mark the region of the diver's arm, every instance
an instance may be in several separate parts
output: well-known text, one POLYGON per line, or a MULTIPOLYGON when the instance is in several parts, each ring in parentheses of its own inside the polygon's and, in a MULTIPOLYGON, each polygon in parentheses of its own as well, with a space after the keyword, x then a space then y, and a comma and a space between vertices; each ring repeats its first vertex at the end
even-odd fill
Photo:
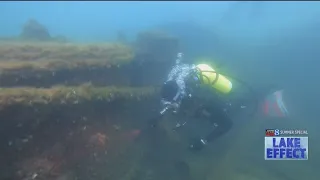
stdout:
POLYGON ((162 101, 162 104, 165 105, 173 105, 173 108, 174 106, 176 110, 180 107, 181 101, 185 98, 187 93, 186 90, 186 86, 184 76, 183 78, 180 74, 175 81, 176 82, 178 87, 177 90, 177 91, 174 97, 170 100, 162 101))
POLYGON ((225 134, 231 129, 232 125, 233 124, 231 120, 227 120, 223 123, 218 125, 215 125, 214 130, 204 138, 201 138, 194 141, 190 146, 191 149, 197 151, 202 149, 206 144, 211 142, 225 134))
POLYGON ((224 123, 220 123, 219 125, 215 125, 214 130, 204 138, 201 138, 194 141, 190 146, 191 149, 197 151, 202 149, 206 144, 211 142, 225 134, 231 129, 233 123, 232 122, 229 118, 228 120, 225 120, 224 123))
POLYGON ((232 120, 231 120, 226 111, 222 108, 215 107, 211 107, 211 111, 208 111, 208 118, 211 118, 209 119, 212 123, 214 128, 211 133, 204 137, 196 140, 190 145, 190 148, 194 150, 201 150, 206 144, 211 142, 225 134, 230 130, 233 124, 232 120))

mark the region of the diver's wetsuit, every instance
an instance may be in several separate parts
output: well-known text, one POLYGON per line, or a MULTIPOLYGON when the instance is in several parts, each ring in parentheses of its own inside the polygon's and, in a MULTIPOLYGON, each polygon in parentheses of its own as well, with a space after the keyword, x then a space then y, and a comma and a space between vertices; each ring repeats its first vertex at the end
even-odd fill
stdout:
POLYGON ((217 138, 228 132, 231 128, 233 124, 233 122, 231 119, 229 114, 228 114, 230 106, 225 102, 222 101, 217 98, 218 99, 210 100, 205 104, 200 106, 196 113, 198 118, 199 117, 203 117, 211 122, 214 128, 211 133, 210 133, 202 139, 206 142, 211 142, 217 138))
MULTIPOLYGON (((228 132, 231 128, 233 124, 232 120, 231 120, 229 112, 231 111, 231 107, 229 103, 227 103, 219 98, 218 96, 213 98, 208 99, 198 98, 195 96, 184 98, 181 102, 181 106, 179 103, 180 110, 188 109, 188 107, 197 106, 195 110, 195 114, 196 118, 203 118, 208 120, 212 123, 213 129, 211 133, 204 137, 196 140, 190 145, 193 150, 201 149, 206 143, 214 141, 217 138, 228 132)), ((167 90, 162 91, 162 98, 167 102, 175 102, 173 97, 176 97, 176 94, 178 94, 178 88, 174 88, 175 81, 170 81, 165 85, 170 86, 169 89, 174 89, 172 94, 169 96, 167 95, 171 93, 164 92, 167 90)))
POLYGON ((185 64, 181 63, 182 54, 179 53, 175 65, 169 74, 167 80, 163 85, 161 94, 162 98, 162 104, 167 107, 167 106, 174 105, 171 107, 180 108, 180 105, 187 104, 187 106, 191 106, 195 105, 199 107, 196 111, 198 117, 205 116, 205 118, 211 121, 214 127, 213 131, 205 137, 201 139, 197 140, 189 146, 193 149, 201 149, 207 142, 211 142, 222 135, 229 131, 232 127, 233 123, 230 117, 230 111, 233 115, 235 109, 240 109, 240 105, 238 101, 231 104, 221 98, 218 94, 212 93, 212 88, 210 94, 213 94, 213 98, 208 98, 206 97, 195 103, 193 100, 189 101, 183 101, 186 99, 196 99, 196 97, 192 96, 189 91, 192 90, 191 86, 199 83, 199 79, 196 74, 197 70, 195 65, 185 64), (190 79, 192 84, 188 83, 190 79))

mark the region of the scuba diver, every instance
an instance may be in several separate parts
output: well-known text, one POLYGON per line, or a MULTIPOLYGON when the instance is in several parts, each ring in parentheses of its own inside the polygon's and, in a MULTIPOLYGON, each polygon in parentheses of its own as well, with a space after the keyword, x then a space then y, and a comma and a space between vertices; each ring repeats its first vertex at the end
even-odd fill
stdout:
MULTIPOLYGON (((152 125, 154 126, 161 117, 170 109, 174 114, 184 109, 185 107, 196 106, 194 115, 198 118, 203 117, 211 121, 213 129, 208 135, 194 140, 189 146, 190 149, 195 151, 200 150, 207 144, 227 133, 231 129, 233 124, 232 117, 233 117, 242 110, 247 108, 247 105, 251 102, 257 102, 256 106, 257 108, 259 99, 254 97, 256 93, 252 92, 253 97, 246 100, 242 99, 231 100, 228 98, 232 89, 232 82, 224 76, 216 72, 213 68, 206 64, 200 64, 196 65, 192 64, 182 64, 183 57, 183 53, 178 53, 175 65, 170 72, 167 79, 164 83, 161 89, 161 103, 164 108, 160 113, 158 120, 153 120, 152 125), (201 90, 202 85, 206 86, 210 92, 211 97, 199 98, 195 95, 200 88, 201 90)), ((277 102, 279 96, 271 94, 268 98, 272 102, 277 102), (277 99, 273 101, 272 97, 277 97, 277 99)), ((277 109, 286 109, 282 102, 277 109)), ((184 123, 177 123, 176 128, 182 127, 186 122, 184 123)), ((251 91, 251 88, 241 81, 237 80, 246 85, 251 91)), ((283 93, 278 91, 277 90, 276 94, 283 93)))

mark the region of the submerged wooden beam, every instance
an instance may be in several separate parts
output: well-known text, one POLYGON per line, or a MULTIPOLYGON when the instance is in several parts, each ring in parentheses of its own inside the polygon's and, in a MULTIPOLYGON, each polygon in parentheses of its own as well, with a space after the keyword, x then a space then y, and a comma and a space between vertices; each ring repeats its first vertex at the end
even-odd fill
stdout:
POLYGON ((121 44, 114 43, 104 44, 89 44, 67 43, 37 42, 14 42, 9 41, 3 42, 0 41, 0 87, 12 88, 13 87, 25 86, 41 88, 49 88, 55 85, 76 86, 89 82, 96 86, 127 86, 136 85, 147 86, 158 85, 166 74, 167 69, 171 66, 172 58, 166 57, 164 61, 158 61, 149 55, 139 53, 138 55, 128 46, 121 44))
POLYGON ((87 44, 65 43, 37 42, 0 42, 0 71, 23 69, 35 69, 50 70, 52 71, 62 69, 72 69, 88 67, 94 67, 118 65, 130 62, 133 58, 134 54, 130 47, 118 43, 98 44, 87 44))
POLYGON ((24 105, 31 106, 35 104, 44 104, 42 105, 51 104, 77 104, 85 102, 98 100, 103 101, 111 102, 115 100, 122 99, 130 100, 137 99, 154 95, 156 89, 152 87, 141 87, 137 88, 125 87, 94 87, 90 85, 83 85, 75 87, 62 86, 58 86, 50 88, 31 88, 27 87, 13 88, 0 88, 0 105, 1 109, 11 105, 24 105))

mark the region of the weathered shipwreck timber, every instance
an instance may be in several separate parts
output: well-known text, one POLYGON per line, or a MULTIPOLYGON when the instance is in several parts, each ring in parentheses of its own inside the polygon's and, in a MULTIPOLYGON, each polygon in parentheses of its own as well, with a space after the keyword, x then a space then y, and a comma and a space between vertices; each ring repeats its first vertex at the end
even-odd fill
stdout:
POLYGON ((5 41, 0 43, 0 120, 1 144, 0 153, 6 155, 0 157, 1 173, 0 179, 131 179, 135 178, 142 179, 152 176, 152 169, 143 173, 140 167, 144 154, 143 144, 135 141, 139 137, 140 129, 148 116, 158 105, 157 100, 157 87, 163 80, 175 57, 177 50, 177 43, 175 39, 147 34, 141 36, 140 40, 134 48, 121 44, 77 44, 73 43, 18 41, 5 41), (170 47, 170 53, 166 51, 165 47, 170 47))
POLYGON ((96 172, 100 169, 107 168, 111 170, 106 172, 110 178, 118 178, 131 169, 132 163, 138 163, 139 159, 131 160, 128 158, 136 158, 140 153, 135 151, 134 146, 130 147, 135 137, 135 127, 138 128, 145 120, 143 109, 136 107, 138 105, 143 108, 150 107, 155 90, 152 88, 115 88, 103 87, 99 88, 89 87, 56 87, 48 89, 24 88, 8 88, 1 89, 1 113, 0 118, 2 119, 1 128, 2 136, 0 141, 3 147, 1 149, 2 153, 8 155, 1 157, 5 172, 12 172, 3 178, 7 178, 14 177, 18 179, 23 178, 32 179, 33 176, 37 176, 37 179, 55 179, 61 176, 81 176, 77 179, 99 176, 107 176, 101 172, 96 172))
POLYGON ((89 82, 97 86, 122 85, 146 85, 159 82, 159 77, 164 75, 162 68, 168 68, 168 58, 171 59, 171 55, 167 56, 165 60, 161 61, 156 61, 146 54, 136 54, 130 47, 119 44, 103 44, 83 45, 66 43, 26 43, 13 42, 9 43, 0 43, 0 85, 3 87, 24 86, 47 87, 58 84, 63 85, 79 85, 85 82, 89 82))

